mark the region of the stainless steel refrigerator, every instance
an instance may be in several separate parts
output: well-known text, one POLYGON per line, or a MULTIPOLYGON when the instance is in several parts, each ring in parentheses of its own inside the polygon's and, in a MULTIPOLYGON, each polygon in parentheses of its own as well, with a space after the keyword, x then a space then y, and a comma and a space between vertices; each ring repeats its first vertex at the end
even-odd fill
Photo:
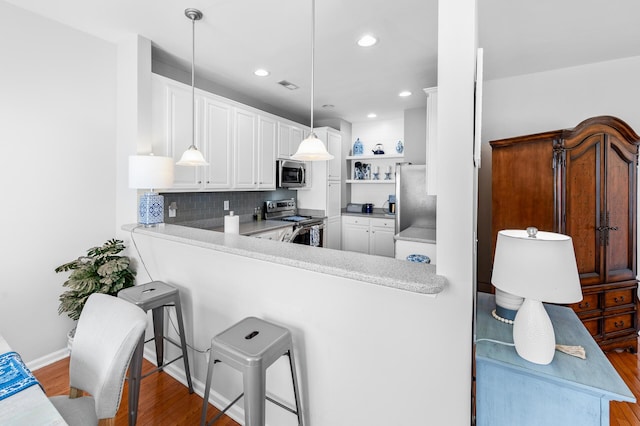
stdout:
POLYGON ((427 195, 426 182, 426 165, 419 165, 403 164, 401 163, 396 166, 396 232, 398 233, 410 227, 418 227, 436 229, 436 195, 427 195))

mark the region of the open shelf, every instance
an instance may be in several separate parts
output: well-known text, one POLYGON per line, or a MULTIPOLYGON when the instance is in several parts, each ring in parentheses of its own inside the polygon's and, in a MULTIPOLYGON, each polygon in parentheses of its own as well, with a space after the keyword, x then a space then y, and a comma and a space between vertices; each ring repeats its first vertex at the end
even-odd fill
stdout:
POLYGON ((359 179, 349 179, 345 181, 345 182, 349 184, 351 183, 356 184, 395 184, 395 180, 377 180, 369 179, 371 180, 359 179))
POLYGON ((368 160, 377 159, 381 160, 390 159, 400 159, 404 158, 404 154, 381 154, 379 155, 370 154, 366 155, 355 155, 347 156, 346 159, 349 160, 368 160))

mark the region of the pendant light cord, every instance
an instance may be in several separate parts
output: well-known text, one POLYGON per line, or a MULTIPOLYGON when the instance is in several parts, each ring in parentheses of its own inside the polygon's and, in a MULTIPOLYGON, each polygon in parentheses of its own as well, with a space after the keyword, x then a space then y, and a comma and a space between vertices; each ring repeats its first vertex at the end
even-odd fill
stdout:
POLYGON ((191 71, 192 101, 191 105, 192 109, 192 124, 191 128, 192 132, 192 142, 191 146, 195 148, 195 26, 196 16, 192 14, 191 16, 192 26, 192 54, 191 71))
POLYGON ((311 96, 310 115, 311 119, 310 126, 310 134, 313 135, 314 133, 314 74, 315 40, 315 0, 311 0, 312 4, 312 10, 311 17, 312 15, 311 32, 311 96))

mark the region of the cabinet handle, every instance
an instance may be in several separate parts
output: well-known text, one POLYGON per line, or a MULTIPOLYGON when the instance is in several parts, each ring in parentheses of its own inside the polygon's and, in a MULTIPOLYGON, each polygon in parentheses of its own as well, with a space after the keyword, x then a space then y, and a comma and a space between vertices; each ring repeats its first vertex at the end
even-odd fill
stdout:
POLYGON ((200 184, 203 182, 200 180, 196 183, 200 184))
POLYGON ((615 328, 623 328, 625 325, 624 321, 620 321, 620 322, 617 321, 615 322, 614 323, 615 328))
POLYGON ((618 297, 614 297, 614 302, 617 303, 621 303, 625 301, 624 296, 620 296, 618 299, 618 297))
POLYGON ((579 303, 579 308, 582 309, 588 308, 590 307, 590 303, 588 302, 584 302, 586 303, 579 303))

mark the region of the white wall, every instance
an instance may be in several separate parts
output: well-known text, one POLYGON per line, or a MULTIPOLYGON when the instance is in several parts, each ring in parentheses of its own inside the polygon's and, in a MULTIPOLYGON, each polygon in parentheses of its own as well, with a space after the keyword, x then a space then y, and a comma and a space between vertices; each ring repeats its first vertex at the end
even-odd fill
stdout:
POLYGON ((365 155, 371 155, 376 144, 380 143, 384 145, 384 151, 388 154, 395 153, 395 146, 399 139, 404 141, 404 118, 396 118, 398 119, 381 120, 357 122, 352 124, 352 141, 350 141, 351 153, 354 142, 358 137, 363 144, 365 155))
POLYGON ((572 128, 585 119, 600 115, 610 115, 620 117, 640 134, 640 116, 638 104, 640 97, 640 56, 510 78, 486 81, 484 87, 482 141, 482 168, 480 172, 479 219, 479 258, 478 277, 480 282, 490 282, 491 246, 491 148, 488 142, 497 139, 566 128, 572 128))
POLYGON ((57 314, 58 300, 66 274, 54 274, 54 268, 85 253, 86 249, 101 244, 115 234, 115 46, 0 1, 0 55, 2 59, 0 70, 0 135, 3 164, 0 168, 0 179, 3 183, 2 236, 3 251, 0 260, 0 332, 28 363, 66 346, 65 334, 72 326, 71 319, 57 314))

